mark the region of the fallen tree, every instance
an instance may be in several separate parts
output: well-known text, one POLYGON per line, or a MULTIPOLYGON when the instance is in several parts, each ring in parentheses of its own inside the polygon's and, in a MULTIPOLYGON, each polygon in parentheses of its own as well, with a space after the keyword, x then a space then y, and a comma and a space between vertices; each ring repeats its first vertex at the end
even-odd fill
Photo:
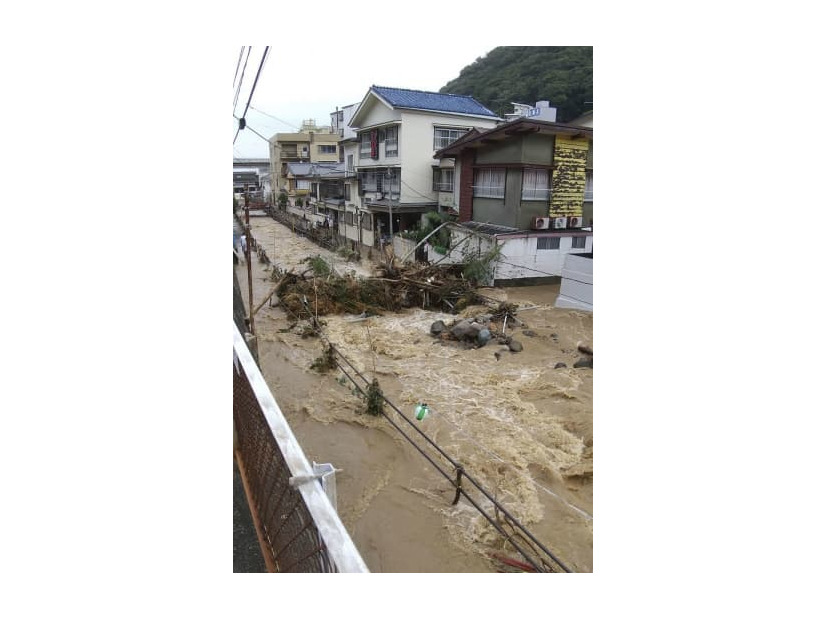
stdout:
POLYGON ((331 269, 320 256, 306 258, 309 267, 301 273, 285 273, 274 290, 280 304, 296 317, 307 313, 307 308, 315 316, 346 313, 380 315, 385 311, 395 312, 405 308, 418 307, 456 313, 473 304, 485 303, 485 299, 475 292, 476 284, 462 275, 463 265, 432 266, 410 265, 399 267, 393 261, 379 269, 375 277, 340 276, 331 269))

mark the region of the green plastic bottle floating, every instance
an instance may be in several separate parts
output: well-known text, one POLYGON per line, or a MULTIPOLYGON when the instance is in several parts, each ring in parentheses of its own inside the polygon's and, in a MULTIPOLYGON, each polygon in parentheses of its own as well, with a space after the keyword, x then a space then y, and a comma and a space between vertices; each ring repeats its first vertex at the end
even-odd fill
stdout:
POLYGON ((416 419, 420 421, 424 419, 424 418, 429 412, 427 403, 422 403, 416 406, 415 412, 416 414, 416 419))

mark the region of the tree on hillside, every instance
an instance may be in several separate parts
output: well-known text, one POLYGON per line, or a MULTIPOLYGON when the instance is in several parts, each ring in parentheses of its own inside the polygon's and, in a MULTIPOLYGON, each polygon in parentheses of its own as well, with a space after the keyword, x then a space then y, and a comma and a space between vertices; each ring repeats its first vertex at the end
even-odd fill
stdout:
POLYGON ((593 48, 573 46, 542 47, 536 46, 518 47, 510 46, 496 48, 463 69, 458 77, 444 86, 439 92, 472 96, 500 116, 513 110, 511 102, 534 104, 538 100, 548 100, 552 106, 557 108, 557 120, 564 123, 593 108, 593 48))

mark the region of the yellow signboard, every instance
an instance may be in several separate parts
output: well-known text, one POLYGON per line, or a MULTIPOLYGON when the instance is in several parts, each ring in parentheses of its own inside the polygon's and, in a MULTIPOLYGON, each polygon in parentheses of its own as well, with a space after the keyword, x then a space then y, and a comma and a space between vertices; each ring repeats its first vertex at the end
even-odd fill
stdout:
POLYGON ((553 172, 551 187, 552 191, 549 212, 549 217, 559 217, 582 216, 586 181, 586 162, 588 151, 588 140, 575 140, 558 137, 555 144, 554 155, 555 168, 553 172))

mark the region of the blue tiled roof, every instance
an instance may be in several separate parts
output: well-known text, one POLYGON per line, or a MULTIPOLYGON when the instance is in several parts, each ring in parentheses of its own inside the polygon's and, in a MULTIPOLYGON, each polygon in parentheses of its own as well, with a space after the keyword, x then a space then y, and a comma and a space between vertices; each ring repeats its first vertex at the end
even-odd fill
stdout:
POLYGON ((488 116, 497 118, 497 115, 470 96, 437 93, 413 90, 375 86, 371 89, 395 107, 440 111, 444 112, 488 116))

